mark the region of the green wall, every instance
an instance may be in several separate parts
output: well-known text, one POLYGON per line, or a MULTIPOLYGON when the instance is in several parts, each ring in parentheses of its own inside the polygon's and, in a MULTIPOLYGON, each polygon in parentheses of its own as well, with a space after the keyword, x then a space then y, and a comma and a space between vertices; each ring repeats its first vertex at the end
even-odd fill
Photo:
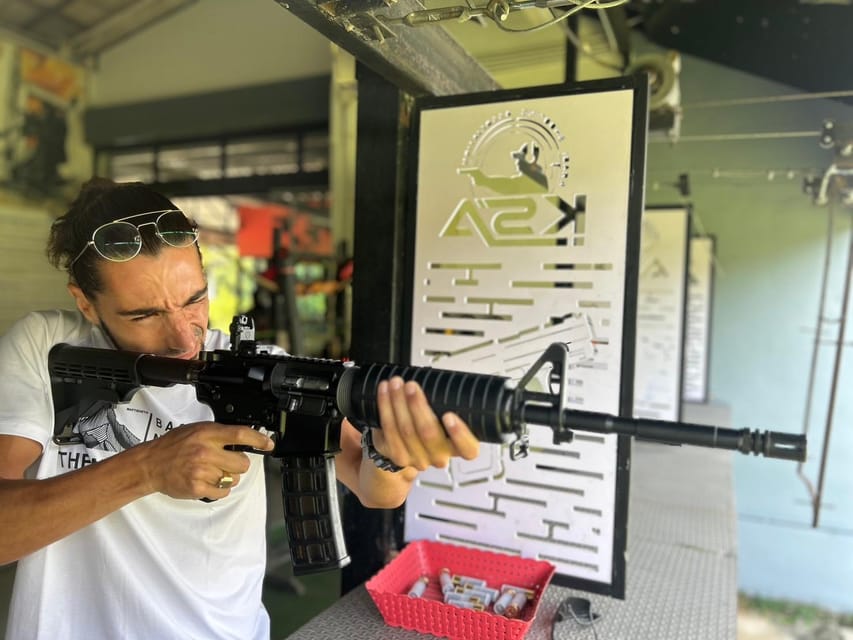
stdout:
MULTIPOLYGON (((832 161, 832 153, 819 147, 817 135, 709 142, 691 136, 819 131, 824 118, 853 121, 853 108, 830 100, 771 102, 756 105, 702 107, 708 101, 800 93, 796 90, 691 57, 682 57, 681 87, 684 116, 680 142, 649 142, 646 202, 650 205, 675 203, 681 199, 673 185, 679 173, 688 172, 692 188, 689 200, 694 206, 694 226, 717 237, 717 261, 710 358, 710 399, 730 406, 733 426, 801 433, 804 428, 804 413, 826 243, 829 208, 815 206, 801 188, 806 169, 824 170, 832 161)), ((741 590, 750 594, 808 602, 841 611, 853 612, 853 509, 847 497, 853 494, 853 476, 847 469, 847 455, 853 452, 853 430, 848 428, 853 414, 853 372, 849 361, 843 368, 828 461, 820 528, 812 528, 811 496, 803 477, 817 484, 832 363, 838 331, 838 322, 825 329, 809 431, 809 457, 799 476, 797 463, 740 456, 735 457, 735 483, 739 538, 739 580, 741 590)), ((838 319, 851 215, 853 211, 838 206, 828 316, 838 319)), ((853 356, 849 344, 843 351, 848 362, 853 356)))

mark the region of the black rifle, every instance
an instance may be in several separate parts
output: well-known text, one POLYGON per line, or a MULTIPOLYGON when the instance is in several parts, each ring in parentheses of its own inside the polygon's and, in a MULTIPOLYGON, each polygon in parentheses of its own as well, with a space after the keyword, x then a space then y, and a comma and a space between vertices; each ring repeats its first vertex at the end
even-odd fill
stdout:
POLYGON ((80 440, 73 430, 77 420, 108 404, 128 400, 142 385, 194 384, 198 400, 210 406, 217 422, 248 425, 268 431, 276 444, 271 455, 281 460, 283 504, 294 574, 298 575, 342 567, 349 563, 339 518, 334 458, 339 451, 340 425, 345 416, 360 430, 379 425, 375 393, 380 382, 394 376, 419 382, 437 416, 451 410, 461 416, 481 442, 508 444, 512 459, 527 455, 527 424, 551 427, 555 444, 571 442, 574 430, 631 435, 658 442, 720 448, 791 460, 805 460, 806 440, 802 435, 721 428, 712 426, 629 418, 566 408, 567 345, 553 343, 517 385, 504 377, 422 367, 381 364, 358 365, 337 360, 271 355, 255 342, 253 324, 247 316, 236 316, 231 326, 231 349, 202 352, 198 360, 185 360, 137 353, 57 344, 50 351, 49 364, 56 415, 56 443, 63 444, 80 440), (553 393, 529 391, 527 385, 539 371, 546 372, 553 393))

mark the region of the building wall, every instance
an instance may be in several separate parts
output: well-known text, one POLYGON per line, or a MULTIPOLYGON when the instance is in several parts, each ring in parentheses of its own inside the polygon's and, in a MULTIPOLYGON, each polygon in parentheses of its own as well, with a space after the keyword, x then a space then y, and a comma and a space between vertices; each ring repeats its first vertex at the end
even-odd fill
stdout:
MULTIPOLYGON (((31 310, 74 306, 66 288, 66 276, 48 264, 45 253, 45 245, 51 223, 64 209, 66 187, 59 187, 50 198, 12 180, 12 167, 26 159, 28 146, 24 134, 23 96, 28 90, 19 72, 21 47, 44 53, 37 45, 5 36, 0 39, 0 130, 7 134, 0 139, 0 294, 0 333, 5 332, 15 320, 31 310)), ((86 101, 82 96, 67 107, 66 162, 59 166, 60 177, 67 183, 67 191, 71 194, 91 170, 91 154, 83 141, 82 114, 86 101)), ((85 72, 80 68, 81 78, 85 79, 85 72)))
POLYGON ((17 318, 30 310, 60 308, 73 308, 73 302, 66 289, 66 278, 64 273, 54 269, 48 264, 45 254, 45 245, 54 213, 50 208, 21 201, 0 194, 0 293, 0 333, 5 332, 17 318))

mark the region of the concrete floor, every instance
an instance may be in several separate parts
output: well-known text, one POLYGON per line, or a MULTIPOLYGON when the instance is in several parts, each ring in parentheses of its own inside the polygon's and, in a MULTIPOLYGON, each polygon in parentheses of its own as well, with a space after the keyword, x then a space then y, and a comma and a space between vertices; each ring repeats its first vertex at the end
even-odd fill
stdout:
MULTIPOLYGON (((305 589, 299 594, 288 586, 271 580, 265 589, 264 600, 272 619, 272 640, 282 640, 336 600, 339 587, 339 576, 335 571, 324 575, 300 579, 300 586, 305 589)), ((737 640, 853 640, 853 629, 840 627, 836 625, 808 625, 800 621, 785 625, 764 613, 742 609, 738 611, 737 630, 737 640)), ((14 565, 0 567, 0 638, 4 635, 8 602, 14 571, 14 565)))

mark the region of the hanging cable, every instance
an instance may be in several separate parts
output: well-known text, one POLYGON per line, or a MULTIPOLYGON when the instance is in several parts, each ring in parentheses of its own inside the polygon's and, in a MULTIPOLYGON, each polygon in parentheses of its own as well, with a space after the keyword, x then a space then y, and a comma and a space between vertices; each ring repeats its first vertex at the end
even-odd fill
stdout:
POLYGON ((586 8, 595 9, 607 9, 621 5, 626 4, 629 0, 613 0, 609 2, 602 2, 598 0, 567 0, 574 6, 564 13, 553 19, 532 27, 522 28, 512 28, 508 27, 499 20, 495 21, 499 28, 504 31, 512 33, 524 33, 535 32, 561 22, 565 20, 572 15, 586 8))
POLYGON ((683 109, 693 109, 714 108, 734 106, 744 106, 762 104, 777 102, 788 102, 819 99, 830 99, 848 97, 853 97, 853 89, 833 91, 758 97, 729 99, 708 101, 682 105, 683 109))
MULTIPOLYGON (((745 133, 723 134, 705 134, 680 136, 677 142, 722 142, 775 139, 809 138, 820 136, 821 131, 793 131, 789 132, 767 132, 745 133)), ((660 139, 649 139, 648 143, 659 143, 664 142, 672 145, 671 140, 660 139)))
MULTIPOLYGON (((779 179, 792 180, 798 177, 819 175, 825 170, 814 168, 772 167, 768 168, 744 168, 722 169, 718 167, 706 168, 697 168, 693 167, 688 169, 691 177, 708 177, 714 179, 741 179, 764 178, 768 181, 773 181, 779 179)), ((646 173, 650 176, 657 174, 671 174, 671 169, 651 169, 646 173)))
POLYGON ((402 16, 394 17, 377 14, 372 17, 383 24, 390 25, 398 24, 413 27, 417 27, 434 24, 443 21, 452 20, 463 22, 485 17, 489 18, 503 31, 514 33, 534 32, 559 23, 583 9, 593 9, 602 10, 626 4, 629 0, 543 0, 521 0, 517 1, 505 0, 491 0, 484 6, 475 6, 467 0, 465 5, 456 5, 412 11, 402 16), (565 13, 541 24, 525 28, 511 28, 503 24, 511 12, 531 8, 550 9, 554 7, 564 7, 567 3, 572 5, 565 13))

